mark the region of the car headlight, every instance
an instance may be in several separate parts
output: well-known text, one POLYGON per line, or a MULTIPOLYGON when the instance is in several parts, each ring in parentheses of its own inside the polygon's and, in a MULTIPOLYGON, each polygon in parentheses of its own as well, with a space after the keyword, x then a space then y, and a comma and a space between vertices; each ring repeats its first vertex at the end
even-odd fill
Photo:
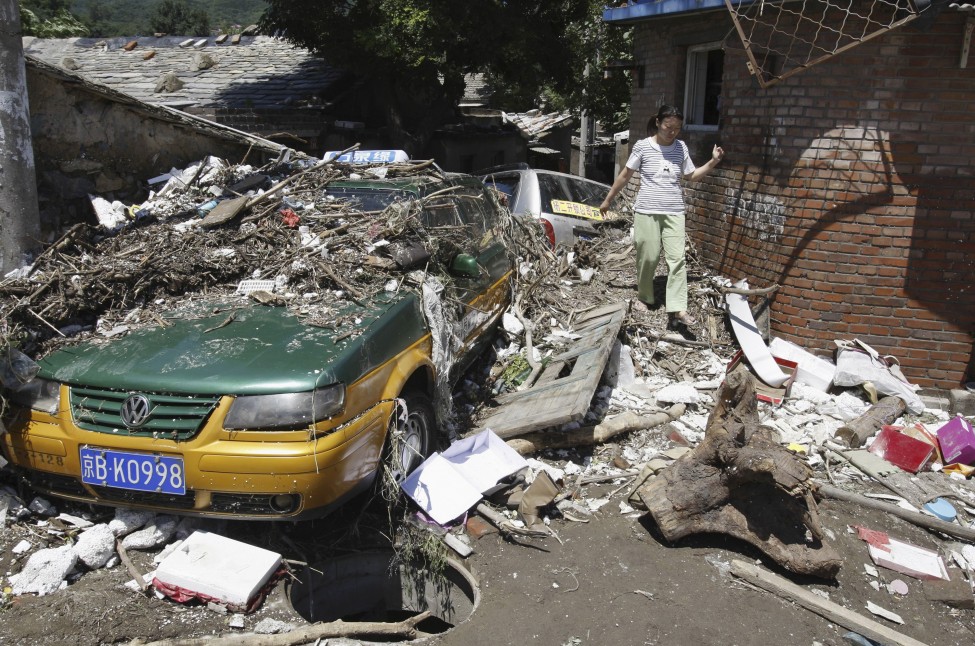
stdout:
POLYGON ((55 415, 59 409, 60 383, 40 378, 35 378, 22 386, 9 390, 11 400, 19 406, 55 415))
POLYGON ((267 395, 239 396, 234 399, 223 425, 226 430, 272 430, 301 428, 335 415, 342 410, 344 403, 345 388, 343 384, 336 384, 306 392, 267 395))

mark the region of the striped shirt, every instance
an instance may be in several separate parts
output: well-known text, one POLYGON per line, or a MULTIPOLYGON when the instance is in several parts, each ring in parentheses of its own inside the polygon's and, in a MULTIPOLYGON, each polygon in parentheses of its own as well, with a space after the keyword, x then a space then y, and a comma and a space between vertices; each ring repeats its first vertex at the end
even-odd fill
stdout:
POLYGON ((683 214, 685 210, 681 181, 683 176, 692 172, 697 168, 691 159, 686 144, 681 140, 677 140, 669 146, 659 146, 650 137, 637 141, 626 163, 626 167, 639 172, 641 181, 634 207, 635 211, 645 213, 683 214))

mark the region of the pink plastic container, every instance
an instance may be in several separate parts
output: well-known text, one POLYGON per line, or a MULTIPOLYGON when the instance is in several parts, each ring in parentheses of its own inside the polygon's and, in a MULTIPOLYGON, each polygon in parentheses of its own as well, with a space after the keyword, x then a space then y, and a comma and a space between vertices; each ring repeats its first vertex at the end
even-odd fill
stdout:
POLYGON ((969 465, 975 463, 975 431, 970 423, 962 417, 957 416, 938 429, 937 434, 945 464, 959 463, 969 465))

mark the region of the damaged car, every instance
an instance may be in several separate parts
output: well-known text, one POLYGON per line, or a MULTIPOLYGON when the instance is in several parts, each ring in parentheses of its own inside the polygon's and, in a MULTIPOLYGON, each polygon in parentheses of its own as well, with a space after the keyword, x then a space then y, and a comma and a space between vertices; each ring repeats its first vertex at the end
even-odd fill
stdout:
MULTIPOLYGON (((512 262, 504 237, 506 211, 479 179, 420 165, 395 173, 384 166, 363 170, 349 164, 346 172, 305 193, 327 211, 316 219, 299 216, 307 226, 277 229, 295 237, 278 261, 284 273, 301 271, 301 287, 271 280, 242 280, 235 290, 205 290, 152 317, 156 322, 109 337, 99 336, 61 347, 38 360, 38 375, 21 387, 7 392, 6 432, 0 446, 14 469, 33 491, 75 501, 193 515, 258 520, 291 520, 323 515, 371 486, 386 467, 400 479, 437 448, 453 382, 489 343, 511 296, 512 262), (358 255, 333 243, 342 233, 356 227, 369 234, 358 255), (357 287, 356 277, 391 268, 378 286, 357 287)), ((298 218, 295 191, 273 215, 298 218)), ((252 227, 229 232, 239 240, 260 236, 252 227)))
POLYGON ((610 186, 596 181, 569 174, 534 168, 522 163, 484 169, 477 173, 486 184, 504 194, 512 214, 519 216, 532 216, 539 220, 552 247, 559 245, 570 247, 579 239, 591 239, 598 235, 596 224, 604 219, 598 208, 609 192, 610 186))

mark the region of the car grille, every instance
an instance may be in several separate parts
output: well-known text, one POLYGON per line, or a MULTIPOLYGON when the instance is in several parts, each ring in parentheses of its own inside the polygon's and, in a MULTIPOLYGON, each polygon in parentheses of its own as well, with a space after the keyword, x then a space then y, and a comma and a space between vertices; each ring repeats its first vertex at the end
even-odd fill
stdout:
POLYGON ((72 477, 68 476, 37 471, 31 471, 29 474, 29 479, 31 486, 37 489, 73 496, 82 496, 89 497, 90 495, 84 488, 78 480, 72 477))
MULTIPOLYGON (((77 499, 81 498, 96 502, 135 505, 182 511, 194 510, 196 498, 195 492, 190 491, 183 495, 157 493, 91 485, 91 489, 98 497, 96 501, 75 477, 36 471, 31 471, 28 476, 29 484, 38 490, 77 499)), ((211 496, 211 503, 208 509, 196 510, 220 514, 275 517, 286 515, 288 510, 275 510, 272 506, 271 501, 273 496, 268 494, 242 494, 213 492, 211 496)), ((295 500, 295 509, 300 505, 300 500, 295 500)))
POLYGON ((190 491, 182 495, 130 490, 111 487, 90 486, 102 501, 136 505, 142 505, 179 510, 193 509, 195 505, 195 492, 190 491))
POLYGON ((271 495, 247 494, 213 493, 211 497, 211 511, 247 515, 280 515, 271 508, 271 495))
POLYGON ((137 428, 127 428, 120 415, 123 402, 133 393, 123 391, 73 386, 70 390, 70 404, 73 418, 78 427, 89 431, 145 437, 159 437, 176 440, 185 440, 193 437, 200 429, 219 401, 219 396, 203 396, 199 397, 178 395, 143 393, 150 401, 151 412, 147 420, 137 428))

